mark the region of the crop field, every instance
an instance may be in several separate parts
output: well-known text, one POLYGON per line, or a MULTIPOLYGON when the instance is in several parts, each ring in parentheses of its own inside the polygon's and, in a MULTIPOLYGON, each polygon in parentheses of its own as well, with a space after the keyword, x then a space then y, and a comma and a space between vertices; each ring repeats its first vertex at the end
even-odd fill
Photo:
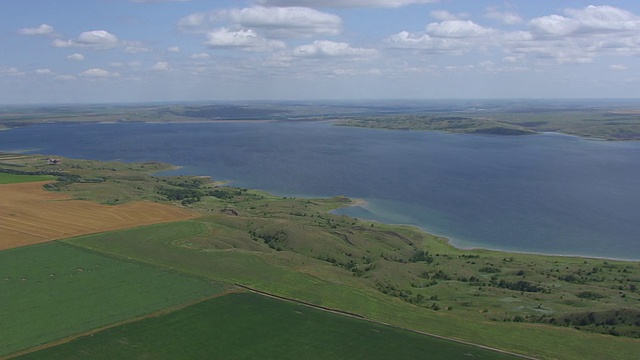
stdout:
POLYGON ((66 244, 53 242, 0 251, 0 348, 0 357, 15 352, 84 332, 106 325, 116 323, 219 293, 225 288, 221 285, 194 277, 190 277, 153 267, 107 257, 66 244))
POLYGON ((325 312, 305 306, 248 293, 236 293, 212 299, 162 316, 150 318, 108 329, 89 337, 83 337, 69 343, 23 356, 19 359, 193 359, 219 358, 224 359, 246 359, 255 358, 278 359, 386 359, 401 358, 458 359, 468 358, 479 359, 511 359, 515 357, 466 345, 446 341, 382 325, 325 312))
POLYGON ((138 201, 115 206, 103 205, 87 201, 73 200, 67 195, 59 193, 45 191, 42 187, 46 182, 28 182, 0 185, 0 204, 4 204, 0 210, 0 250, 85 234, 191 218, 196 215, 192 212, 173 206, 146 201, 138 201))

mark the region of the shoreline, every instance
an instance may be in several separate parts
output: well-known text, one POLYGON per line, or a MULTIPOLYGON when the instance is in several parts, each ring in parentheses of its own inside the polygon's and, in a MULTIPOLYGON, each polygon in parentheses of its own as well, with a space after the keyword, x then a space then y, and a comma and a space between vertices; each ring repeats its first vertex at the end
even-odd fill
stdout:
POLYGON ((626 262, 640 262, 640 259, 622 258, 588 255, 573 254, 551 253, 532 252, 528 251, 518 250, 511 250, 494 248, 482 247, 463 247, 454 245, 449 238, 445 236, 436 235, 447 239, 447 243, 456 248, 462 250, 482 250, 505 253, 518 254, 522 255, 545 256, 553 257, 576 258, 583 259, 602 260, 606 260, 626 262))
POLYGON ((370 204, 366 200, 358 198, 348 198, 351 200, 351 204, 347 205, 344 206, 347 207, 361 207, 366 209, 366 207, 370 204))
MULTIPOLYGON (((450 246, 458 250, 483 251, 489 251, 512 254, 570 258, 588 259, 595 260, 606 260, 637 263, 640 263, 640 259, 624 258, 601 256, 573 254, 552 253, 518 250, 513 250, 490 247, 485 247, 479 244, 465 246, 455 242, 461 241, 450 236, 437 233, 431 231, 427 228, 418 225, 406 223, 394 223, 343 214, 335 214, 350 217, 360 220, 368 221, 393 226, 404 226, 411 227, 419 231, 429 235, 435 236, 442 239, 450 246)), ((351 203, 329 211, 330 213, 341 208, 354 207, 358 206, 373 213, 370 208, 367 208, 369 202, 363 199, 348 197, 353 202, 351 203)))

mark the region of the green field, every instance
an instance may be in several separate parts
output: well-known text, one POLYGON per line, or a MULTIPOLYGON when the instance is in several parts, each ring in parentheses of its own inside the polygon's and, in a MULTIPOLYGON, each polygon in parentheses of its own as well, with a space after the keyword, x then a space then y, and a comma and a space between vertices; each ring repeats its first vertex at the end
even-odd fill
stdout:
POLYGON ((32 182, 52 180, 55 180, 55 177, 47 175, 27 175, 13 174, 0 172, 0 185, 5 184, 17 183, 32 182))
POLYGON ((232 359, 371 359, 415 358, 444 359, 511 359, 515 357, 364 321, 325 312, 302 305, 286 302, 248 293, 238 293, 212 299, 169 314, 119 326, 66 344, 24 356, 18 359, 203 359, 211 358, 232 359))
POLYGON ((115 259, 61 243, 44 244, 7 250, 0 253, 0 356, 28 348, 110 324, 118 322, 211 295, 223 290, 222 286, 197 278, 185 276, 153 267, 115 259))

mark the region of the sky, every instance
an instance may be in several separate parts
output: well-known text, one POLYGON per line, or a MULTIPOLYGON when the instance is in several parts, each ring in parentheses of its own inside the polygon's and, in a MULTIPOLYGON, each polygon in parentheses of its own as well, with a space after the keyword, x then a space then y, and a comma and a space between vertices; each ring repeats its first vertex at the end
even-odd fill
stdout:
POLYGON ((241 1, 163 0, 0 0, 0 104, 117 103, 176 101, 311 100, 509 98, 640 98, 640 1, 522 0, 252 0, 241 1))

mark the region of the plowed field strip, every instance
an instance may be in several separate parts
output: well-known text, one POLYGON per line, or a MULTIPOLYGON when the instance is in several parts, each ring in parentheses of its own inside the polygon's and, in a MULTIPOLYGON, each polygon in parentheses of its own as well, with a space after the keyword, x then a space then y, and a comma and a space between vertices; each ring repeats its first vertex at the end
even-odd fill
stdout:
POLYGON ((22 238, 26 236, 38 239, 39 237, 41 241, 47 241, 47 236, 43 236, 13 229, 8 228, 0 226, 1 231, 7 238, 12 239, 16 239, 15 244, 10 241, 6 243, 7 248, 18 247, 22 243, 18 239, 22 238))
POLYGON ((11 228, 20 229, 22 228, 27 229, 34 229, 36 233, 41 232, 59 232, 59 229, 52 227, 50 227, 45 224, 37 224, 33 221, 25 221, 18 219, 14 217, 1 217, 3 225, 11 228))
POLYGON ((197 214, 174 206, 146 201, 133 202, 116 206, 102 205, 87 201, 73 200, 68 195, 45 191, 42 187, 46 182, 23 183, 0 185, 0 222, 2 231, 0 233, 0 250, 74 236, 165 222, 189 219, 197 216, 197 214))

